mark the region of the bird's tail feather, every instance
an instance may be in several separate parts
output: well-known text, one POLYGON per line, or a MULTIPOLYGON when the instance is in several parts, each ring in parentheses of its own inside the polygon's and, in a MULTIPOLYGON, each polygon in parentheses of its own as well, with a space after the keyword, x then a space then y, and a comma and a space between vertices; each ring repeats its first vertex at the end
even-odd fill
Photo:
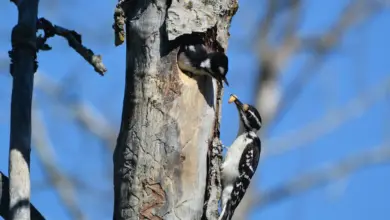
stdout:
POLYGON ((226 204, 223 208, 218 220, 230 220, 232 216, 230 215, 232 214, 228 207, 229 206, 229 202, 228 204, 226 204))

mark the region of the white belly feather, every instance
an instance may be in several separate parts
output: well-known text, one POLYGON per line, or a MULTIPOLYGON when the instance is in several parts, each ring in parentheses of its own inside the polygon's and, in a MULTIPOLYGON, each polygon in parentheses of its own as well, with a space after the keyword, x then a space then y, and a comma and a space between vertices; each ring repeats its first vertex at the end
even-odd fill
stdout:
POLYGON ((230 197, 230 194, 233 188, 233 185, 236 179, 239 175, 239 171, 238 169, 241 156, 246 146, 252 142, 252 138, 248 138, 248 133, 244 133, 239 135, 233 143, 228 149, 225 159, 222 165, 222 181, 224 190, 222 196, 222 205, 224 206, 227 201, 230 197))

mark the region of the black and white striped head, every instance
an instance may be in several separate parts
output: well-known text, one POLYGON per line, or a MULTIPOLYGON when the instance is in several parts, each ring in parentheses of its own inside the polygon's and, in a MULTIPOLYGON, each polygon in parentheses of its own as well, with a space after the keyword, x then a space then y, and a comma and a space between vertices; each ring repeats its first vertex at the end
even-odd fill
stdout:
POLYGON ((260 129, 262 125, 262 121, 261 117, 259 113, 255 107, 251 105, 242 103, 237 97, 237 96, 232 94, 230 97, 229 102, 230 103, 234 102, 235 103, 239 113, 240 119, 246 131, 251 131, 258 132, 260 129))

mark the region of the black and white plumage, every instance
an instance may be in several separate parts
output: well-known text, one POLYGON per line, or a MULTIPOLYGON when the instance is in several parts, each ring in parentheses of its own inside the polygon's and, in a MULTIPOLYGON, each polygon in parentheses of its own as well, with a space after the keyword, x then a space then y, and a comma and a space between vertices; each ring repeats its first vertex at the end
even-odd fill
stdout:
POLYGON ((233 216, 235 210, 244 196, 253 176, 256 171, 260 157, 261 149, 261 142, 257 134, 261 127, 262 122, 261 117, 257 110, 252 105, 244 104, 234 95, 229 98, 229 103, 234 102, 239 113, 240 121, 240 128, 237 137, 233 143, 228 149, 226 156, 222 165, 222 184, 223 188, 222 197, 222 211, 219 220, 230 220, 233 216))
POLYGON ((190 74, 199 75, 207 75, 213 77, 221 83, 224 81, 229 86, 226 76, 228 69, 228 57, 224 53, 220 52, 209 52, 205 45, 201 44, 195 44, 193 45, 184 45, 179 49, 177 62, 179 67, 182 71, 190 74))

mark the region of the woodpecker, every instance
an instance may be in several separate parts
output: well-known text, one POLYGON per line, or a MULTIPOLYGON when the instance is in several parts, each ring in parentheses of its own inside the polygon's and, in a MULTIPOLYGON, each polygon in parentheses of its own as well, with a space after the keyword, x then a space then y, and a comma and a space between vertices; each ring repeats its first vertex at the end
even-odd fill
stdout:
POLYGON ((226 78, 226 75, 228 71, 228 57, 224 53, 220 52, 209 52, 205 45, 201 44, 195 44, 193 45, 184 45, 179 49, 178 56, 178 66, 183 72, 190 73, 190 76, 195 75, 206 75, 210 76, 214 78, 222 84, 223 80, 229 87, 229 84, 226 78))
POLYGON ((234 102, 238 110, 240 121, 240 126, 237 137, 233 143, 228 149, 226 156, 222 165, 222 185, 223 189, 222 196, 222 211, 219 220, 231 220, 235 210, 244 196, 252 178, 257 168, 260 157, 261 149, 261 142, 257 134, 260 129, 262 124, 262 120, 260 115, 256 108, 251 105, 242 103, 237 97, 238 96, 232 94, 229 99, 229 103, 234 102))

